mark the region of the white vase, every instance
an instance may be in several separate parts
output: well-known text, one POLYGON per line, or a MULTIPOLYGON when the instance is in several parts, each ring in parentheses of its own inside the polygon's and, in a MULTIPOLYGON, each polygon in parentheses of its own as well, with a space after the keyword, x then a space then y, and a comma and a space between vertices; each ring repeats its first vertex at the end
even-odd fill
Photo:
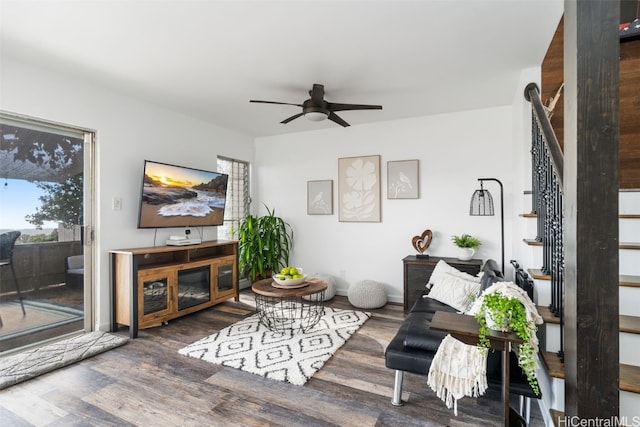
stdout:
POLYGON ((459 248, 459 250, 457 258, 460 260, 466 261, 471 260, 476 251, 472 248, 459 248))

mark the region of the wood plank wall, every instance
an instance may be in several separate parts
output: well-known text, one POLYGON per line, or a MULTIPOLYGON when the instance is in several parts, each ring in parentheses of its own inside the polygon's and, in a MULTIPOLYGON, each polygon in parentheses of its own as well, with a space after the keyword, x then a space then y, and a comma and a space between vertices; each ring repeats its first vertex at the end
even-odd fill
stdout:
MULTIPOLYGON (((620 43, 620 133, 619 142, 620 174, 620 189, 640 189, 640 39, 620 43)), ((541 87, 541 98, 546 105, 555 95, 564 80, 563 54, 564 44, 564 19, 561 20, 542 64, 541 87)), ((551 122, 561 147, 564 147, 564 90, 554 110, 551 122)))

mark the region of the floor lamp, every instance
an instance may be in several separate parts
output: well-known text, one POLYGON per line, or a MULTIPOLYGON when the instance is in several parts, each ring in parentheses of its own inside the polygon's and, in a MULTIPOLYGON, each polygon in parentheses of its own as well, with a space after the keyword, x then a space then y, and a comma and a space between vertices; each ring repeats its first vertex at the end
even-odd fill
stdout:
POLYGON ((504 276, 505 247, 504 230, 504 207, 503 186, 500 180, 493 178, 479 178, 481 188, 473 193, 471 201, 469 214, 472 216, 495 216, 493 198, 491 193, 483 188, 483 181, 496 181, 500 186, 501 232, 502 254, 502 272, 504 276))

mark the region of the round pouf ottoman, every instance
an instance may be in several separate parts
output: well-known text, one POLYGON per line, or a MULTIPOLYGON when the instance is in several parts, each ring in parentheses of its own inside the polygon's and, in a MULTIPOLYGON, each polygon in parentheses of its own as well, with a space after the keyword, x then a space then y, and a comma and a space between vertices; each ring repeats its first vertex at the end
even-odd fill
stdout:
POLYGON ((348 292, 348 301, 354 306, 358 308, 368 309, 379 308, 383 306, 387 303, 387 291, 383 284, 372 280, 362 280, 350 286, 348 292))
MULTIPOLYGON (((327 288, 324 293, 323 301, 328 301, 335 297, 336 293, 336 280, 334 276, 324 273, 316 273, 309 276, 315 278, 325 281, 327 284, 327 288)), ((302 297, 305 299, 309 299, 311 297, 302 297)))

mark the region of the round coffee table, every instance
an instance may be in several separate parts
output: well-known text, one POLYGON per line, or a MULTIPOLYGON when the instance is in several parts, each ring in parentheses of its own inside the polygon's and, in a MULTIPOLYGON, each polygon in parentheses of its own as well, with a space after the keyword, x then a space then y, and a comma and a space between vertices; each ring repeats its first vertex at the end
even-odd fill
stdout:
POLYGON ((273 332, 284 333, 298 330, 305 332, 317 324, 324 312, 324 293, 327 288, 327 283, 319 279, 308 278, 304 286, 288 289, 272 287, 273 280, 269 278, 255 282, 251 287, 255 295, 257 313, 261 323, 273 332))

